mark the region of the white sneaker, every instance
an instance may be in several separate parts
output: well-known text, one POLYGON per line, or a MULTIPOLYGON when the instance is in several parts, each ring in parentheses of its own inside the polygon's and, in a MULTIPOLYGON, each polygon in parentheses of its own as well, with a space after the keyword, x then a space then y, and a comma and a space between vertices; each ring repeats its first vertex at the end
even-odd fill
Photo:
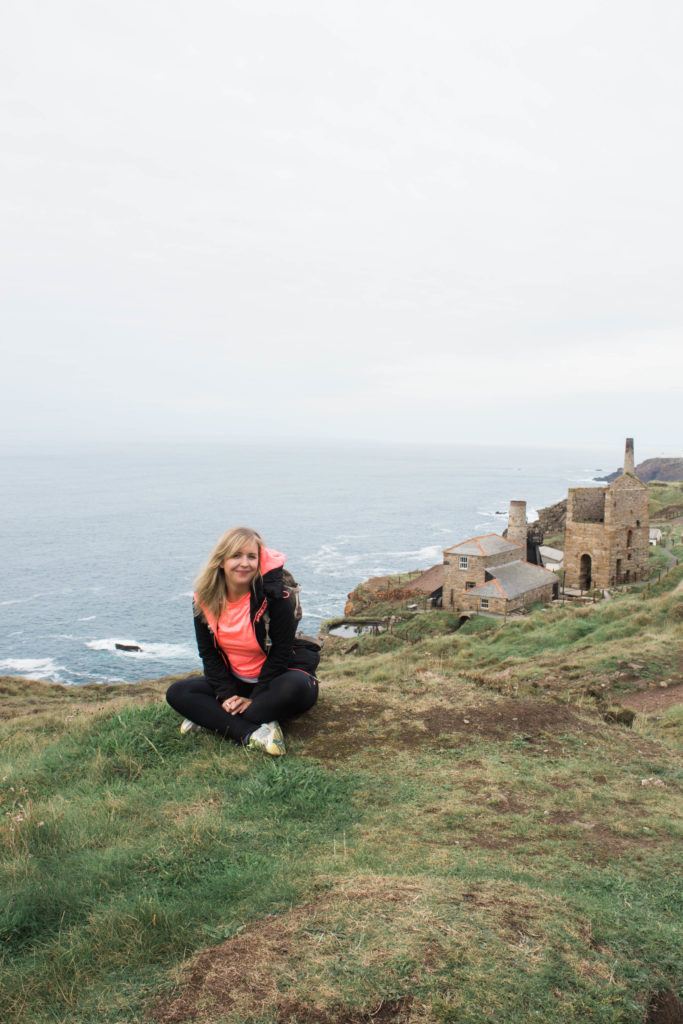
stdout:
POLYGON ((180 731, 181 735, 185 735, 190 733, 197 732, 205 731, 202 727, 188 719, 184 719, 180 726, 180 731))
POLYGON ((283 733, 277 722, 263 723, 251 734, 246 744, 249 749, 255 749, 260 750, 272 756, 281 756, 285 754, 286 750, 283 733))

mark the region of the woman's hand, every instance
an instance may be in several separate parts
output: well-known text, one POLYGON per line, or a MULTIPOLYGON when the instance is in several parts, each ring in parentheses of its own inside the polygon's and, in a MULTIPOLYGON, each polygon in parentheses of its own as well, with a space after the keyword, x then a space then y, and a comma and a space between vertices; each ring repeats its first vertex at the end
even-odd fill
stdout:
POLYGON ((223 701, 222 708, 228 713, 233 715, 242 713, 248 709, 253 700, 238 696, 232 696, 223 701))

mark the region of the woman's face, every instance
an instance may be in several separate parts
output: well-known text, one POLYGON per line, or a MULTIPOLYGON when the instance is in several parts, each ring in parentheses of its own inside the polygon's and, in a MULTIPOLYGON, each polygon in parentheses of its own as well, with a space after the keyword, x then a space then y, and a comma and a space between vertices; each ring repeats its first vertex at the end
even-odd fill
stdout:
POLYGON ((258 571, 259 563, 259 550, 256 541, 252 540, 244 543, 238 552, 226 558, 223 563, 223 567, 229 591, 245 593, 249 588, 258 571))

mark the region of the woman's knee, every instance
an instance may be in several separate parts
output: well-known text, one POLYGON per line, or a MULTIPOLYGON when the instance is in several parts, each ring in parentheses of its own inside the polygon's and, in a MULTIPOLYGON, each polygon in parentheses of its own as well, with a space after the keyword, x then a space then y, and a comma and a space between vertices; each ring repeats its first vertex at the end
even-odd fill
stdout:
POLYGON ((182 694, 185 689, 185 681, 177 681, 170 685, 166 692, 166 700, 171 707, 175 709, 178 701, 182 699, 182 694))
POLYGON ((287 675, 287 679, 285 687, 288 703, 296 707, 308 708, 314 704, 317 698, 317 683, 312 676, 302 670, 291 670, 287 675))
POLYGON ((185 679, 178 680, 170 685, 166 693, 166 699, 170 706, 176 710, 183 705, 190 694, 196 691, 197 684, 203 681, 203 677, 189 677, 185 679))

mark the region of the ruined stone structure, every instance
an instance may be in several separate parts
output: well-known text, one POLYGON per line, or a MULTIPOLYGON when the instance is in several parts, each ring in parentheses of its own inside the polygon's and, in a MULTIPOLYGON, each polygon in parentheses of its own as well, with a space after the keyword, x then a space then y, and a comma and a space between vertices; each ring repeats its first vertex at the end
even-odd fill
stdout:
POLYGON ((550 601, 557 595, 558 585, 554 574, 527 561, 527 538, 526 501, 511 501, 506 539, 494 533, 467 539, 444 550, 444 567, 442 605, 445 609, 465 612, 472 611, 505 614, 522 609, 537 601, 550 601))
POLYGON ((629 438, 626 442, 623 474, 606 487, 573 488, 568 491, 564 554, 565 586, 585 590, 607 587, 644 578, 647 572, 649 527, 648 508, 648 487, 635 476, 633 439, 629 438))

